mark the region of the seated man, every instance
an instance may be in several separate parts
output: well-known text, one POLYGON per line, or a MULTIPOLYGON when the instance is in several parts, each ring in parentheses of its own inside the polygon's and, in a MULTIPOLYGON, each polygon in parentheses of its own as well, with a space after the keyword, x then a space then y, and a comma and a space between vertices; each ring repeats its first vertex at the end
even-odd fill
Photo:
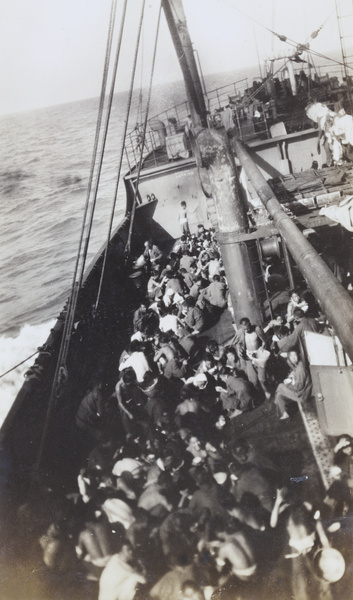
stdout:
POLYGON ((190 371, 187 359, 182 360, 178 358, 174 357, 168 360, 165 355, 161 354, 157 362, 158 370, 168 379, 172 379, 176 378, 180 379, 186 377, 190 371))
POLYGON ((138 501, 138 507, 143 509, 152 515, 166 518, 168 514, 173 508, 172 504, 167 499, 168 486, 170 485, 170 481, 164 472, 160 471, 155 477, 148 478, 143 490, 138 501))
POLYGON ((165 308, 161 306, 160 312, 159 329, 165 333, 171 331, 176 334, 178 327, 182 324, 178 318, 175 313, 175 309, 169 306, 165 308))
POLYGON ((55 520, 49 526, 44 534, 40 537, 38 541, 42 551, 42 561, 50 571, 63 574, 63 575, 77 568, 74 544, 70 539, 63 523, 55 520))
POLYGON ((184 267, 180 268, 180 273, 183 278, 184 282, 189 290, 191 289, 194 284, 196 280, 196 267, 191 265, 189 273, 184 267))
POLYGON ((214 276, 216 274, 220 275, 223 269, 223 267, 220 255, 218 251, 213 252, 213 258, 211 258, 211 259, 208 266, 208 272, 210 281, 212 281, 214 276))
POLYGON ((196 540, 191 532, 191 528, 193 524, 193 519, 191 511, 182 509, 172 512, 168 515, 159 527, 159 535, 164 556, 167 558, 168 563, 172 565, 178 563, 181 558, 184 559, 184 564, 190 561, 194 553, 196 540))
MULTIPOLYGON (((220 571, 228 563, 228 577, 234 576, 241 581, 248 582, 255 577, 258 571, 258 565, 256 559, 256 554, 254 550, 253 545, 246 531, 240 530, 232 534, 228 534, 224 532, 219 532, 218 537, 223 539, 209 542, 209 547, 213 548, 217 554, 217 567, 220 571)), ((235 591, 233 588, 231 597, 244 597, 235 595, 235 591)), ((237 581, 238 589, 240 583, 237 581)), ((228 583, 232 583, 231 578, 228 583)), ((253 594, 251 597, 255 597, 253 594)))
POLYGON ((80 439, 82 443, 90 449, 100 440, 106 421, 108 406, 107 401, 104 397, 102 383, 99 383, 85 395, 80 404, 76 416, 76 425, 79 431, 80 439))
POLYGON ((153 268, 159 266, 163 258, 163 254, 156 244, 154 244, 150 241, 144 241, 144 250, 143 255, 145 259, 147 264, 148 264, 153 268))
POLYGON ((211 339, 207 342, 206 347, 206 351, 212 355, 215 361, 220 363, 220 365, 223 361, 222 360, 226 353, 226 349, 221 346, 216 340, 211 339))
POLYGON ((280 420, 288 419, 289 415, 286 409, 287 402, 292 401, 299 403, 305 402, 310 396, 312 386, 310 376, 305 367, 303 361, 299 360, 299 356, 297 351, 293 350, 288 353, 288 358, 290 363, 293 367, 289 377, 282 383, 277 386, 275 397, 275 403, 278 408, 281 415, 280 420))
POLYGON ((147 296, 151 301, 156 300, 161 297, 162 293, 161 288, 161 284, 159 280, 158 271, 155 267, 152 271, 147 283, 147 296))
POLYGON ((190 295, 194 298, 199 301, 200 299, 199 297, 204 285, 204 280, 201 275, 198 275, 195 280, 194 284, 191 287, 189 291, 189 295, 190 295))
POLYGON ((203 312, 196 304, 195 299, 191 296, 187 296, 182 306, 182 313, 181 318, 188 329, 189 333, 192 335, 197 335, 203 330, 205 326, 205 322, 203 312))
POLYGON ((189 272, 196 266, 196 261, 195 256, 192 255, 190 251, 184 251, 182 256, 180 260, 180 268, 185 268, 186 271, 189 272))
POLYGON ((144 315, 146 315, 148 308, 148 301, 144 300, 140 303, 140 304, 139 308, 134 312, 133 319, 133 328, 134 332, 140 331, 140 327, 143 321, 143 320, 144 315))
POLYGON ((276 492, 273 475, 266 470, 255 465, 250 462, 241 464, 235 462, 230 465, 231 474, 235 476, 235 480, 231 477, 232 482, 230 490, 236 501, 252 512, 256 512, 259 519, 264 523, 269 522, 271 513, 273 509, 276 492))
POLYGON ((197 373, 208 373, 212 375, 213 376, 217 376, 219 369, 220 366, 211 353, 205 351, 203 355, 203 358, 200 364, 197 369, 197 373))
POLYGON ((202 293, 204 300, 206 300, 211 310, 217 309, 222 310, 227 307, 227 287, 224 281, 221 281, 221 278, 219 274, 215 274, 212 281, 208 287, 202 293))
POLYGON ((290 350, 294 349, 299 345, 303 356, 305 356, 305 331, 314 332, 319 332, 319 327, 315 318, 306 316, 302 309, 298 308, 293 309, 294 321, 294 329, 291 334, 277 341, 277 345, 281 353, 282 352, 287 352, 290 350))
POLYGON ((121 360, 119 367, 119 371, 122 371, 130 367, 135 371, 137 382, 142 382, 145 373, 150 370, 150 366, 144 353, 143 348, 139 341, 135 340, 130 343, 129 351, 121 360))
POLYGON ((172 290, 172 294, 178 294, 182 296, 185 293, 187 293, 188 289, 184 282, 182 277, 176 275, 174 276, 172 272, 167 272, 165 278, 166 279, 165 284, 165 294, 167 294, 168 290, 172 290))
POLYGON ((286 318, 288 325, 294 321, 294 314, 293 312, 295 308, 300 308, 305 314, 308 309, 308 305, 306 301, 301 298, 299 294, 296 290, 291 290, 290 300, 287 306, 287 313, 286 318))
POLYGON ((252 410, 258 403, 259 399, 259 395, 257 390, 249 381, 238 375, 236 371, 232 372, 228 367, 222 367, 220 373, 219 377, 225 383, 227 387, 226 391, 221 391, 221 398, 224 409, 228 411, 230 418, 234 417, 242 413, 242 412, 252 410))
POLYGON ((77 556, 83 561, 83 566, 87 572, 89 580, 98 580, 104 568, 107 564, 111 556, 116 552, 119 541, 119 535, 114 535, 112 526, 101 515, 97 518, 93 512, 88 509, 84 525, 79 534, 76 549, 77 556))
POLYGON ((221 526, 229 521, 229 515, 226 509, 222 504, 222 498, 221 489, 210 472, 205 469, 200 465, 194 472, 194 476, 195 482, 198 488, 192 496, 189 506, 189 510, 193 513, 194 519, 199 519, 206 508, 210 512, 211 517, 219 519, 221 526))

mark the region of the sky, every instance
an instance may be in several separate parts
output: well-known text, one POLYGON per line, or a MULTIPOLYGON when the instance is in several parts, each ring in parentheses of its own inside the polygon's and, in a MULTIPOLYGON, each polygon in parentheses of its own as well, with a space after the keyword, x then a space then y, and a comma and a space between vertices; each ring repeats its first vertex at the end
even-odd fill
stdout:
MULTIPOLYGON (((1 77, 0 114, 11 113, 98 96, 100 92, 111 0, 0 0, 1 11, 0 28, 0 71, 1 77)), ((258 63, 256 44, 261 59, 287 46, 274 38, 264 27, 265 26, 300 43, 307 41, 310 33, 327 21, 319 35, 311 44, 312 49, 325 54, 339 48, 339 41, 334 0, 231 0, 184 0, 184 7, 192 41, 199 54, 204 74, 233 70, 253 65, 258 63)), ((128 89, 130 77, 129 72, 142 0, 127 0, 127 22, 118 76, 117 91, 128 89)), ((158 83, 180 79, 181 74, 163 15, 162 17, 154 81, 158 83)), ((159 0, 146 0, 146 10, 137 75, 141 83, 147 84, 159 0)), ((121 10, 122 0, 118 0, 118 15, 121 10)))

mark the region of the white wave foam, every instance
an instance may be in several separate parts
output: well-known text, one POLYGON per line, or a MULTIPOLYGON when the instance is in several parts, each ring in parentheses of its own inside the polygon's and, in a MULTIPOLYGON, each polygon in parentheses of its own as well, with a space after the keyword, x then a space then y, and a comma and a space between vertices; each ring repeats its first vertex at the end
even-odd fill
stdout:
MULTIPOLYGON (((56 320, 54 320, 38 325, 24 325, 21 329, 17 337, 0 337, 0 376, 35 352, 39 346, 44 344, 49 334, 50 329, 54 326, 56 320)), ((35 356, 0 379, 0 427, 3 422, 15 399, 17 394, 24 382, 24 374, 35 361, 35 356)))

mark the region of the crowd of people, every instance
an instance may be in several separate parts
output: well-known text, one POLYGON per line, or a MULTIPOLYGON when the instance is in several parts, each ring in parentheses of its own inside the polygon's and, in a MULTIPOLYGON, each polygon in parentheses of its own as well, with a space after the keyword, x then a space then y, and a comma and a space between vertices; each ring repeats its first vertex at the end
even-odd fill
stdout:
MULTIPOLYGON (((298 404, 310 399, 311 385, 304 345, 304 332, 320 330, 310 299, 293 290, 289 304, 281 307, 263 329, 244 317, 227 343, 220 344, 206 333, 219 322, 228 306, 227 282, 214 232, 198 226, 197 234, 190 235, 184 213, 183 234, 166 257, 154 243, 147 241, 136 263, 146 277, 146 294, 133 316, 131 341, 119 360, 119 376, 113 395, 106 396, 104 382, 98 382, 81 401, 75 420, 82 458, 76 492, 58 502, 48 496, 41 502, 51 504, 52 522, 38 539, 43 569, 42 581, 49 598, 80 598, 104 600, 265 600, 269 598, 307 600, 348 599, 351 588, 346 586, 344 557, 351 545, 343 525, 337 529, 340 518, 351 514, 352 466, 353 439, 342 435, 335 450, 334 482, 318 506, 291 491, 289 483, 259 455, 245 438, 234 434, 232 423, 264 403, 275 403, 278 420, 290 420, 298 404)), ((20 516, 25 523, 28 506, 20 516)))

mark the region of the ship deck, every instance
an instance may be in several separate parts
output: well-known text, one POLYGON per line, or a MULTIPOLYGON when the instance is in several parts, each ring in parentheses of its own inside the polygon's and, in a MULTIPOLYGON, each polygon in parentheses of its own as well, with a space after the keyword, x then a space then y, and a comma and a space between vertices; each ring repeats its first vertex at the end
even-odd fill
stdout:
MULTIPOLYGON (((334 440, 325 434, 320 427, 315 400, 313 395, 306 404, 292 409, 291 418, 284 421, 280 420, 276 412, 273 393, 269 399, 265 399, 263 403, 252 411, 245 412, 232 420, 231 427, 227 434, 233 440, 240 438, 246 439, 251 445, 256 456, 270 469, 275 471, 281 479, 290 483, 298 494, 303 497, 319 500, 322 496, 324 490, 331 483, 330 468, 332 464, 334 440)), ((230 345, 234 334, 234 327, 231 314, 227 309, 222 315, 218 323, 200 336, 205 339, 215 339, 219 344, 230 345)))
MULTIPOLYGON (((225 439, 232 442, 244 439, 249 443, 257 463, 275 474, 277 481, 283 481, 295 495, 319 505, 322 500, 325 488, 329 483, 329 469, 332 462, 333 439, 324 435, 320 428, 316 408, 315 399, 311 398, 304 407, 292 409, 290 420, 282 421, 278 418, 273 400, 274 392, 271 397, 265 400, 256 408, 233 419, 226 426, 224 433, 225 439)), ((109 323, 102 340, 89 340, 89 350, 82 364, 82 377, 77 377, 74 387, 70 386, 66 395, 61 400, 62 406, 68 408, 73 398, 82 398, 82 392, 87 374, 87 366, 93 358, 104 358, 104 368, 110 375, 109 386, 118 379, 118 359, 122 344, 126 346, 132 331, 132 316, 141 299, 141 292, 127 286, 123 295, 119 287, 119 308, 116 304, 117 291, 111 287, 104 298, 105 304, 114 303, 117 322, 114 329, 109 323), (100 341, 104 342, 105 354, 100 354, 100 341), (110 349, 105 351, 109 339, 110 349), (120 343, 116 342, 120 335, 120 343)), ((77 492, 77 464, 72 459, 72 446, 68 443, 70 430, 64 431, 58 422, 58 430, 54 425, 47 449, 48 457, 52 456, 47 465, 50 475, 47 482, 52 482, 53 472, 59 484, 65 486, 66 493, 77 492)), ((222 314, 219 321, 200 335, 201 345, 211 338, 222 344, 230 344, 234 335, 233 317, 227 308, 222 314)), ((11 566, 12 573, 7 572, 5 586, 6 600, 14 600, 19 597, 19 586, 22 594, 31 578, 30 574, 24 575, 26 567, 19 562, 15 567, 12 561, 11 566)), ((29 409, 32 423, 28 423, 25 413, 26 427, 31 427, 35 421, 42 419, 40 406, 34 411, 33 407, 29 409)), ((21 478, 21 469, 29 469, 27 465, 20 465, 17 477, 21 478)), ((41 427, 34 423, 35 428, 40 435, 41 427)), ((65 423, 69 417, 68 411, 64 416, 65 423)), ((9 513, 16 508, 15 501, 9 513)), ((81 373, 79 367, 75 373, 81 373)), ((27 544, 30 537, 28 532, 27 544)))
MULTIPOLYGON (((67 493, 77 492, 77 480, 78 464, 75 458, 75 416, 78 404, 85 393, 91 372, 99 364, 109 376, 108 387, 112 392, 119 376, 118 359, 124 347, 128 345, 132 330, 132 316, 141 299, 141 290, 136 290, 126 272, 117 280, 116 265, 112 263, 109 283, 103 291, 102 305, 103 313, 97 321, 97 331, 88 320, 81 333, 84 340, 81 357, 77 353, 78 343, 76 339, 74 373, 67 390, 60 401, 56 420, 53 425, 44 460, 50 485, 56 479, 56 484, 63 487, 67 493)), ((320 503, 329 484, 335 439, 325 434, 320 426, 315 398, 311 398, 304 406, 294 407, 289 420, 281 421, 276 414, 273 387, 271 397, 263 401, 258 407, 231 420, 224 433, 226 439, 233 441, 245 439, 260 463, 277 474, 279 480, 284 481, 299 497, 320 503)), ((19 398, 19 414, 15 415, 10 434, 12 445, 15 449, 16 485, 10 496, 14 513, 28 492, 28 481, 31 477, 35 455, 33 440, 40 439, 49 393, 49 384, 54 373, 50 373, 41 390, 26 382, 23 398, 19 398)), ((333 170, 296 174, 291 177, 284 176, 276 181, 283 191, 283 201, 298 202, 310 196, 316 197, 338 192, 335 202, 351 187, 352 169, 344 168, 345 176, 333 178, 333 170)), ((200 335, 201 344, 213 338, 221 344, 230 344, 234 335, 233 317, 227 308, 215 325, 200 335)), ((138 222, 146 225, 136 241, 136 248, 142 247, 143 241, 152 235, 158 244, 158 235, 164 223, 145 218, 148 210, 152 210, 152 203, 142 204, 137 209, 142 215, 138 222)), ((304 214, 292 214, 302 229, 324 229, 330 224, 327 218, 319 215, 318 205, 313 210, 305 208, 304 214)), ((272 222, 243 236, 262 238, 277 235, 272 222)), ((92 278, 87 287, 85 304, 90 308, 89 287, 93 299, 95 286, 94 280, 99 274, 93 267, 92 278)), ((160 246, 167 254, 173 243, 171 237, 160 246)), ((123 234, 120 230, 120 242, 126 240, 127 230, 123 234)), ((166 166, 169 162, 167 156, 160 156, 166 166)), ((170 220, 170 209, 166 207, 166 219, 170 220)), ((8 596, 14 600, 19 596, 8 596)), ((146 162, 143 169, 148 170, 146 162)), ((152 172, 155 166, 151 163, 152 172)))

